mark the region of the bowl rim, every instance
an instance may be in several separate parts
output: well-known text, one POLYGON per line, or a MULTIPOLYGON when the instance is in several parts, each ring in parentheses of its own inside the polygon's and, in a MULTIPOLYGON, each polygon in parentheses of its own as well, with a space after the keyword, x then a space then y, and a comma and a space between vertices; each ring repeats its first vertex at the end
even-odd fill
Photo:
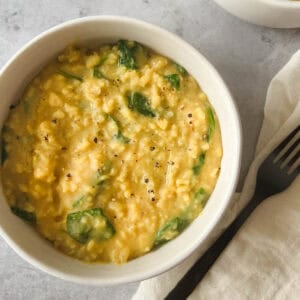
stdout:
POLYGON ((253 3, 253 0, 247 0, 248 2, 248 4, 246 2, 246 6, 251 5, 253 6, 259 4, 259 3, 269 7, 287 8, 290 9, 300 8, 300 1, 294 1, 288 0, 284 1, 276 0, 255 0, 253 3))
POLYGON ((300 28, 300 1, 268 0, 244 0, 242 4, 240 0, 214 0, 217 4, 228 12, 237 17, 247 22, 254 24, 268 27, 273 28, 280 28, 284 29, 293 28, 300 28))
POLYGON ((300 2, 296 1, 288 1, 270 0, 257 0, 259 3, 259 1, 266 4, 267 5, 272 6, 276 6, 282 8, 296 8, 294 7, 300 8, 300 2))
POLYGON ((199 240, 190 247, 168 263, 154 267, 150 270, 129 275, 125 278, 103 278, 93 279, 86 277, 75 275, 60 271, 48 264, 40 261, 32 255, 24 250, 5 232, 0 223, 0 234, 11 248, 21 257, 35 267, 51 275, 67 281, 88 285, 101 286, 108 286, 144 280, 158 275, 176 266, 194 252, 200 245, 204 243, 213 229, 223 216, 227 207, 236 188, 239 176, 241 166, 242 146, 242 130, 241 123, 237 107, 233 97, 230 92, 226 84, 213 65, 197 50, 187 42, 173 33, 156 25, 134 18, 115 15, 96 15, 73 19, 59 24, 44 31, 29 41, 14 54, 0 70, 0 77, 15 59, 37 42, 50 34, 70 26, 77 25, 81 23, 97 21, 119 22, 133 24, 140 28, 146 27, 151 30, 168 36, 174 40, 184 45, 187 49, 195 54, 206 64, 213 76, 223 87, 223 92, 226 93, 226 98, 230 99, 227 104, 233 113, 236 134, 237 147, 236 152, 237 156, 236 163, 234 167, 235 178, 231 182, 231 186, 227 188, 227 193, 223 195, 224 199, 213 219, 207 226, 203 234, 203 238, 199 240))

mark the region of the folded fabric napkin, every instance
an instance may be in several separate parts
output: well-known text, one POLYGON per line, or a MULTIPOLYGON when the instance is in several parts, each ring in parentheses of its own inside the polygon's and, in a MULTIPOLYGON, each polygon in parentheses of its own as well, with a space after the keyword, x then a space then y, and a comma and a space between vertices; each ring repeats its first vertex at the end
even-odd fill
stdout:
MULTIPOLYGON (((256 209, 208 273, 190 296, 189 299, 241 299, 299 299, 300 295, 300 182, 299 175, 292 185, 287 191, 269 198, 256 209)), ((256 150, 256 156, 250 168, 241 193, 234 196, 229 207, 221 221, 211 234, 211 238, 206 242, 181 264, 167 272, 156 277, 142 282, 132 300, 150 300, 163 299, 175 287, 177 283, 219 235, 231 222, 250 199, 254 191, 257 170, 261 163, 278 143, 292 131, 300 122, 300 49, 271 82, 268 90, 264 113, 264 119, 256 150)))

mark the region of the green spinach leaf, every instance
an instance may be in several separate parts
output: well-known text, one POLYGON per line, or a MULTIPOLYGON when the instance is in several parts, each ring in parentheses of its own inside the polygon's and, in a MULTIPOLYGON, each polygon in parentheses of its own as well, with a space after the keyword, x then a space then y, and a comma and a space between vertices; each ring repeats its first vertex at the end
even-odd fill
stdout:
POLYGON ((110 53, 105 54, 100 60, 99 62, 95 67, 94 65, 93 72, 93 76, 97 78, 103 78, 107 80, 109 80, 102 72, 100 69, 100 68, 104 63, 107 59, 110 53))
POLYGON ((65 71, 61 69, 60 70, 59 68, 58 73, 68 79, 78 80, 78 81, 82 82, 83 80, 83 78, 79 76, 65 71))
POLYGON ((128 97, 128 105, 129 109, 136 111, 145 116, 151 117, 155 117, 155 113, 152 110, 149 104, 149 102, 147 98, 145 96, 138 92, 132 92, 128 97))
POLYGON ((72 203, 72 207, 75 208, 81 205, 82 205, 82 204, 86 197, 85 195, 84 195, 80 197, 72 203))
POLYGON ((33 224, 36 223, 36 216, 33 212, 29 212, 19 208, 20 207, 14 206, 13 207, 12 205, 11 210, 15 215, 29 223, 33 224))
POLYGON ((168 74, 170 75, 165 75, 164 77, 171 85, 173 87, 177 90, 181 89, 180 88, 180 79, 178 74, 168 74))
POLYGON ((194 165, 192 169, 194 174, 194 175, 198 175, 205 162, 205 153, 201 153, 203 154, 200 154, 195 165, 194 165))
POLYGON ((113 122, 114 122, 115 125, 117 129, 117 133, 114 136, 115 138, 121 142, 126 144, 130 142, 130 139, 128 137, 124 136, 120 128, 120 122, 113 117, 114 116, 108 115, 107 114, 108 119, 109 119, 113 122))
POLYGON ((119 40, 117 44, 118 45, 119 55, 119 65, 122 66, 126 67, 128 69, 137 69, 137 62, 135 57, 135 53, 137 48, 137 44, 135 41, 131 47, 130 48, 128 41, 123 40, 119 40))
POLYGON ((211 108, 209 106, 206 110, 206 112, 208 123, 207 141, 208 143, 210 140, 215 127, 215 121, 214 114, 211 108))
POLYGON ((80 243, 86 243, 93 239, 98 242, 107 240, 113 237, 115 230, 113 226, 108 219, 104 214, 101 208, 95 208, 87 210, 72 213, 67 215, 66 226, 67 232, 72 238, 80 243))
POLYGON ((108 80, 109 80, 98 68, 94 68, 93 71, 93 76, 97 78, 102 79, 102 78, 108 80))
POLYGON ((173 239, 179 235, 186 227, 189 223, 188 220, 180 217, 175 217, 169 221, 164 225, 160 228, 155 237, 154 244, 155 248, 173 239))
POLYGON ((186 72, 185 68, 180 65, 176 63, 175 64, 176 68, 179 73, 183 76, 186 76, 187 74, 187 70, 186 72))
POLYGON ((194 200, 197 204, 201 204, 202 208, 205 206, 209 198, 209 194, 207 193, 203 187, 202 187, 195 193, 194 200))

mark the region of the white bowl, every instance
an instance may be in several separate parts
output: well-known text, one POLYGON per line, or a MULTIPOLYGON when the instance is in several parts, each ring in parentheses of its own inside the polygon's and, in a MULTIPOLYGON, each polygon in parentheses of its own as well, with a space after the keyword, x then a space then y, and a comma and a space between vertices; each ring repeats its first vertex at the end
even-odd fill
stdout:
POLYGON ((125 39, 135 40, 176 61, 185 67, 191 75, 195 77, 208 96, 218 116, 221 126, 224 155, 222 161, 222 167, 216 187, 202 214, 178 237, 157 250, 122 265, 104 264, 87 264, 67 256, 58 251, 49 243, 42 238, 29 226, 12 214, 3 195, 2 187, 0 187, 0 233, 10 246, 24 259, 45 272, 66 280, 84 284, 105 285, 124 283, 142 280, 159 274, 173 267, 185 259, 198 247, 202 244, 223 214, 235 189, 240 167, 241 145, 241 132, 238 114, 232 98, 224 82, 210 63, 192 47, 176 36, 160 28, 144 22, 128 18, 113 16, 94 16, 75 20, 64 23, 49 30, 36 37, 11 58, 0 72, 0 127, 8 115, 9 106, 17 101, 24 88, 34 76, 50 59, 54 57, 68 45, 75 42, 83 44, 95 43, 99 44, 125 39))
POLYGON ((274 28, 295 28, 300 27, 300 2, 296 1, 284 0, 215 0, 219 5, 232 14, 244 20, 255 24, 260 25, 266 26, 274 28))

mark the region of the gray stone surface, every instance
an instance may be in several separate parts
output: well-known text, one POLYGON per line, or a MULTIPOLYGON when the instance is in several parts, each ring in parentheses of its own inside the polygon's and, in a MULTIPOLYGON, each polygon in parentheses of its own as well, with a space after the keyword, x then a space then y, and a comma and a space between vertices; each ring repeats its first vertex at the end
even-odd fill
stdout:
MULTIPOLYGON (((210 0, 130 0, 91 0, 87 1, 67 0, 0 0, 0 68, 22 46, 32 38, 41 32, 61 22, 75 18, 91 15, 104 14, 114 14, 135 17, 156 24, 177 34, 193 45, 215 65, 229 86, 236 100, 241 116, 244 136, 243 157, 240 187, 253 156, 256 142, 263 116, 263 109, 267 87, 271 79, 290 57, 300 46, 300 30, 281 30, 269 29, 245 23, 228 14, 210 0)), ((121 286, 102 288, 82 286, 62 281, 47 275, 34 268, 17 256, 0 237, 0 299, 20 299, 24 300, 31 299, 74 299, 130 299, 137 287, 135 283, 121 286)), ((0 97, 6 97, 2 93, 0 97)))

